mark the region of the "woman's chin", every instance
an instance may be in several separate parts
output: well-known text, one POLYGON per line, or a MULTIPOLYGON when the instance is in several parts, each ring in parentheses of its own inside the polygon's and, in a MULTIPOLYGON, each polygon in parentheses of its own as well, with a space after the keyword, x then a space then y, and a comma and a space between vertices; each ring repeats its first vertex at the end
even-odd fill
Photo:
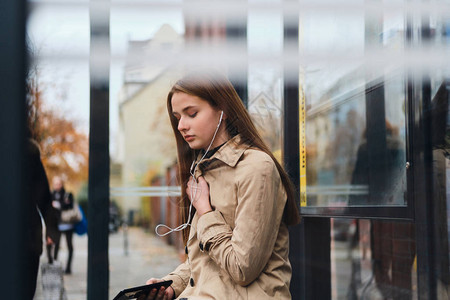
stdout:
POLYGON ((200 145, 194 141, 190 142, 187 142, 190 148, 194 150, 199 150, 203 148, 202 145, 200 145))

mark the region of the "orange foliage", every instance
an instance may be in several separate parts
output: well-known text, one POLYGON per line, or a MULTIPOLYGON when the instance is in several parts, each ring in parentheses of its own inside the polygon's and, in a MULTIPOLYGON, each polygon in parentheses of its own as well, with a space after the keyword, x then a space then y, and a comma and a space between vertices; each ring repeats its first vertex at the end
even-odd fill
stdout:
POLYGON ((28 125, 31 132, 31 136, 37 141, 41 148, 41 158, 50 182, 54 176, 59 176, 63 179, 68 190, 76 191, 82 183, 86 181, 88 177, 88 136, 76 128, 74 121, 67 119, 61 113, 51 109, 45 108, 43 104, 42 93, 37 85, 36 79, 31 78, 28 83, 28 95, 27 99, 28 113, 28 125))

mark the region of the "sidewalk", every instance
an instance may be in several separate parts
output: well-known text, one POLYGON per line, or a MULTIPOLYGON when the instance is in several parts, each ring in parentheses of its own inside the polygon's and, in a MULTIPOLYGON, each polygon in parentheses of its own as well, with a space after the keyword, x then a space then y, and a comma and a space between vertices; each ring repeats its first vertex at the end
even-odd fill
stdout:
MULTIPOLYGON (((125 255, 124 244, 124 233, 120 231, 109 236, 109 254, 110 278, 109 299, 113 299, 116 294, 121 290, 133 286, 145 284, 146 280, 152 277, 158 278, 163 276, 176 268, 180 262, 178 253, 174 248, 168 245, 156 236, 146 233, 141 228, 129 228, 128 233, 128 255, 125 255)), ((64 275, 64 284, 67 292, 68 300, 87 300, 87 246, 88 240, 86 235, 82 236, 74 235, 74 254, 72 266, 72 275, 64 275)), ((65 238, 63 236, 61 242, 60 256, 59 260, 65 264, 67 257, 67 250, 65 238)), ((47 300, 43 298, 41 278, 39 273, 37 285, 36 294, 34 300, 47 300)), ((46 254, 41 257, 41 262, 47 262, 46 254)))

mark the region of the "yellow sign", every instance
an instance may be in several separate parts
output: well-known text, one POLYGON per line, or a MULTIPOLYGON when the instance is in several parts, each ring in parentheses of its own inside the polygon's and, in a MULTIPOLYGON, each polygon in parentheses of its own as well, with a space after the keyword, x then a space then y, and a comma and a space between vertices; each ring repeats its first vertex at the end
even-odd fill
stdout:
POLYGON ((307 206, 306 183, 306 148, 305 129, 306 117, 305 106, 306 108, 305 101, 305 96, 301 87, 299 90, 299 131, 299 139, 300 143, 299 147, 300 153, 300 206, 302 207, 307 206))

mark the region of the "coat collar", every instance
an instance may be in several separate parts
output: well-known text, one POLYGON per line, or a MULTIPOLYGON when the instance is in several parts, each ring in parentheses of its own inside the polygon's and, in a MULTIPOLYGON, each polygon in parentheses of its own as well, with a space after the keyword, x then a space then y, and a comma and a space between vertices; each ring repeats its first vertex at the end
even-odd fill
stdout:
POLYGON ((215 153, 210 159, 215 159, 219 160, 223 162, 231 167, 235 167, 237 163, 243 154, 246 149, 249 148, 249 145, 242 143, 242 139, 240 135, 237 135, 232 138, 215 153))
MULTIPOLYGON (((214 161, 219 160, 231 167, 235 167, 245 150, 249 148, 249 145, 242 143, 242 139, 240 135, 236 135, 225 143, 220 149, 209 158, 203 160, 195 172, 195 176, 198 177, 202 173, 201 169, 204 169, 200 166, 206 167, 214 161)), ((202 154, 198 154, 197 161, 201 159, 202 154)))

